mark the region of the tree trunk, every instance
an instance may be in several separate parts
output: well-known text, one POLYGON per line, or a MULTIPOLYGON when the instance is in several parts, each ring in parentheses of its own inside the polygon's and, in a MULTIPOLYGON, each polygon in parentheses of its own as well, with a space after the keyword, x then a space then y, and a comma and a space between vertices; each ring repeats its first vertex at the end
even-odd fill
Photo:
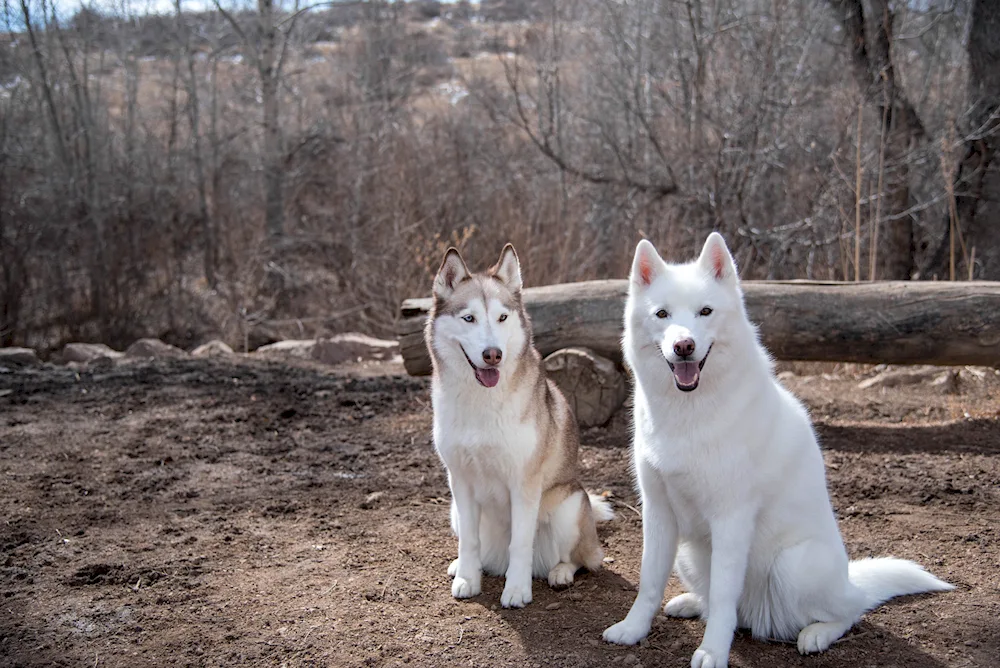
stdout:
POLYGON ((827 0, 837 14, 851 47, 851 66, 862 96, 873 105, 885 122, 883 130, 885 177, 879 197, 884 204, 879 206, 878 232, 876 274, 872 279, 907 280, 913 274, 915 248, 912 216, 904 213, 910 206, 909 171, 906 161, 908 154, 925 135, 923 126, 914 108, 898 84, 891 54, 893 16, 888 0, 871 0, 872 13, 867 32, 863 0, 827 0))
POLYGON ((280 74, 278 66, 278 32, 274 15, 273 0, 258 0, 260 41, 261 47, 258 65, 261 79, 263 115, 264 150, 265 208, 266 228, 270 237, 281 237, 284 233, 284 215, 282 173, 282 143, 279 110, 279 92, 280 74))
MULTIPOLYGON (((749 317, 758 324, 762 342, 778 360, 943 365, 1000 365, 1000 284, 987 282, 892 282, 866 283, 745 281, 742 285, 749 317)), ((585 347, 616 362, 621 360, 622 317, 627 290, 627 280, 605 280, 530 288, 524 291, 524 303, 532 322, 535 346, 544 355, 566 347, 585 347)), ((403 362, 410 375, 426 375, 432 370, 424 338, 424 327, 432 302, 431 298, 406 300, 402 305, 398 331, 403 362)))
MULTIPOLYGON (((974 278, 1000 280, 1000 175, 995 160, 1000 144, 1000 68, 997 64, 1000 60, 1000 4, 994 0, 974 0, 967 49, 969 60, 969 113, 963 157, 959 163, 954 179, 955 202, 957 223, 969 254, 975 249, 974 278)), ((925 272, 928 276, 947 277, 951 244, 951 220, 945 217, 943 238, 925 272)), ((955 241, 957 267, 963 258, 960 242, 955 241)), ((963 263, 965 270, 957 273, 961 276, 968 276, 968 265, 963 263)))
POLYGON ((205 175, 200 126, 200 109, 194 55, 191 49, 187 29, 183 22, 181 0, 175 0, 175 6, 179 28, 183 34, 182 48, 186 59, 188 76, 186 84, 188 118, 192 144, 196 186, 198 194, 199 216, 203 231, 204 241, 203 266, 207 283, 212 288, 216 288, 217 244, 214 223, 208 209, 205 175))

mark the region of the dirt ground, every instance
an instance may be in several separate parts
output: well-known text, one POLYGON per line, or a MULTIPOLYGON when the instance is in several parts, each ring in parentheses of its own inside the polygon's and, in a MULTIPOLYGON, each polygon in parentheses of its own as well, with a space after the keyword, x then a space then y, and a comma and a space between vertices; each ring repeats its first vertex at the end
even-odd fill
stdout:
MULTIPOLYGON (((406 377, 396 364, 338 369, 237 359, 139 362, 79 371, 58 367, 0 370, 0 606, 0 665, 133 666, 197 665, 452 666, 687 666, 704 626, 659 616, 646 643, 631 649, 601 643, 600 632, 627 613, 638 578, 642 534, 630 475, 626 418, 584 433, 580 468, 587 488, 612 494, 618 517, 599 529, 610 561, 599 573, 581 574, 573 588, 558 592, 536 581, 533 604, 521 611, 499 609, 500 579, 484 578, 484 594, 468 601, 452 600, 446 568, 457 547, 449 531, 446 477, 431 447, 428 381, 406 377)), ((825 655, 803 658, 789 644, 757 642, 741 634, 734 643, 730 666, 932 667, 1000 666, 1000 377, 992 370, 966 370, 944 385, 928 383, 861 390, 856 384, 877 370, 849 366, 783 365, 783 379, 812 409, 824 447, 833 499, 851 556, 890 554, 915 559, 959 588, 950 594, 901 598, 871 613, 825 655)))

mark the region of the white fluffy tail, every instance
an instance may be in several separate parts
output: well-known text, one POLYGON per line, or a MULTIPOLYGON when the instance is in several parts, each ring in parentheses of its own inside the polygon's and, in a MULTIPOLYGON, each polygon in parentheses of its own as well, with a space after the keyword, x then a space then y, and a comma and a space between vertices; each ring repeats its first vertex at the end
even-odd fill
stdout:
POLYGON ((604 497, 593 494, 588 494, 594 518, 598 522, 610 521, 616 516, 610 503, 604 497))
POLYGON ((922 566, 912 561, 888 557, 881 558, 868 558, 849 562, 849 581, 862 590, 865 596, 865 611, 871 610, 893 597, 931 592, 954 590, 954 586, 939 579, 925 570, 922 566))

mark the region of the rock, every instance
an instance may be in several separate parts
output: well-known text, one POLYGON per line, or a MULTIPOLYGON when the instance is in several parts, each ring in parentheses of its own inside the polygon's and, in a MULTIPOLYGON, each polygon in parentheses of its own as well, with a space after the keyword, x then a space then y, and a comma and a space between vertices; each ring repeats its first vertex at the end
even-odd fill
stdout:
POLYGON ((0 349, 0 365, 8 364, 15 365, 36 365, 40 363, 35 350, 30 348, 18 347, 5 347, 0 349))
POLYGON ((192 350, 190 354, 194 357, 212 357, 232 355, 234 353, 233 349, 224 342, 220 340, 216 339, 203 344, 192 350))
POLYGON ((130 358, 178 358, 187 356, 186 351, 156 339, 148 338, 144 338, 135 342, 128 347, 125 352, 125 357, 130 358))
POLYGON ((560 387, 573 409, 580 426, 585 427, 604 425, 624 403, 627 393, 625 378, 612 361, 584 348, 566 348, 553 353, 546 358, 544 363, 548 376, 560 387))
POLYGON ((316 341, 311 339, 304 340, 286 340, 262 346, 255 350, 253 354, 272 359, 291 358, 296 358, 307 359, 312 358, 314 348, 316 347, 316 341))
POLYGON ((931 380, 941 373, 941 369, 937 367, 927 366, 896 369, 887 369, 870 378, 861 381, 857 387, 863 390, 873 388, 888 388, 918 384, 931 380))
POLYGON ((365 509, 373 509, 386 494, 382 491, 377 491, 367 495, 366 499, 360 504, 360 508, 365 509))
POLYGON ((62 362, 84 364, 107 358, 113 360, 122 358, 124 353, 117 351, 102 343, 81 343, 78 342, 66 344, 63 349, 62 354, 62 362))
POLYGON ((400 353, 399 341, 378 339, 363 334, 353 333, 345 333, 326 338, 321 338, 316 341, 312 353, 312 358, 325 364, 335 365, 346 362, 369 361, 383 361, 391 359, 400 353))
POLYGON ((554 602, 549 604, 545 607, 546 610, 551 611, 557 610, 562 607, 560 602, 554 602))
POLYGON ((945 394, 958 394, 960 390, 960 372, 954 369, 950 369, 940 373, 931 381, 930 385, 939 389, 945 394))

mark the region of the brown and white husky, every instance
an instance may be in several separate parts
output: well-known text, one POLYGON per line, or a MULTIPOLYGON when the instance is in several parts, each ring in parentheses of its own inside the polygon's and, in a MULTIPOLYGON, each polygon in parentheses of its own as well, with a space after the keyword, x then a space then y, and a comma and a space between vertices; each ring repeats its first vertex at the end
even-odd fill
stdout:
POLYGON ((604 556, 595 530, 595 517, 605 521, 614 515, 606 501, 587 495, 578 478, 577 462, 579 439, 575 419, 561 391, 546 376, 539 352, 533 347, 531 326, 523 305, 520 263, 512 245, 506 245, 497 264, 484 273, 472 274, 456 249, 449 249, 433 284, 434 303, 425 332, 434 367, 432 390, 435 447, 447 469, 452 493, 451 524, 459 539, 459 557, 449 566, 453 597, 466 598, 481 594, 481 573, 507 577, 500 601, 504 607, 522 607, 532 601, 532 577, 547 578, 551 587, 570 585, 579 568, 598 569, 604 556))

